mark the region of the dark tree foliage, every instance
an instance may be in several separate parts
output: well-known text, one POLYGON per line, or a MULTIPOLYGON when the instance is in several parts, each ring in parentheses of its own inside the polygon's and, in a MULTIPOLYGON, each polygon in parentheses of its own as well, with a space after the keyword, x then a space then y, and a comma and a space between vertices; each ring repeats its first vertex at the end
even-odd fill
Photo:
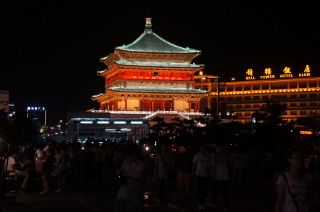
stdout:
POLYGON ((15 145, 30 143, 35 142, 38 138, 39 140, 39 133, 36 124, 31 121, 31 119, 27 118, 25 113, 22 111, 17 111, 14 116, 9 120, 8 120, 7 116, 4 112, 0 112, 0 134, 3 139, 7 142, 13 144, 17 144, 15 145))
POLYGON ((22 112, 17 112, 14 119, 10 124, 8 130, 8 139, 11 143, 20 144, 28 143, 32 143, 38 134, 36 126, 32 122, 30 119, 26 118, 26 115, 22 112))
POLYGON ((0 136, 4 138, 5 137, 6 137, 7 128, 8 126, 8 122, 7 117, 3 110, 0 110, 0 136))
POLYGON ((264 149, 273 150, 279 147, 285 147, 291 144, 290 143, 291 138, 290 131, 290 125, 285 124, 281 117, 282 113, 286 110, 286 106, 277 102, 270 101, 259 111, 257 111, 251 116, 257 120, 253 127, 255 132, 252 138, 254 144, 258 147, 264 149))
POLYGON ((286 107, 286 105, 278 103, 279 102, 269 101, 259 110, 254 113, 253 112, 252 118, 255 118, 258 124, 259 123, 263 123, 264 125, 273 126, 275 127, 284 123, 281 117, 282 113, 285 111, 286 107))
POLYGON ((298 118, 296 122, 298 125, 302 125, 308 128, 316 130, 320 130, 320 118, 318 117, 313 117, 309 116, 311 117, 302 117, 298 118))

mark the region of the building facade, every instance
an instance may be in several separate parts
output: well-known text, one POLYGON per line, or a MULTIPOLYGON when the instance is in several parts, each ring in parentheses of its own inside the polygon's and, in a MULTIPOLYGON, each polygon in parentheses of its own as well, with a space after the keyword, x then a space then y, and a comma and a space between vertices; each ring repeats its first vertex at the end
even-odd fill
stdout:
POLYGON ((194 89, 194 74, 204 68, 204 66, 192 63, 193 59, 200 55, 201 51, 189 48, 184 48, 167 41, 152 31, 151 18, 146 18, 145 31, 135 40, 131 44, 116 47, 114 52, 108 56, 101 59, 101 62, 107 66, 107 69, 98 72, 98 75, 104 78, 105 82, 105 93, 100 94, 93 96, 93 100, 98 101, 100 105, 100 110, 119 111, 156 111, 160 110, 164 111, 197 112, 200 110, 200 98, 204 96, 206 91, 198 89, 194 89))
POLYGON ((194 75, 205 67, 204 66, 192 63, 193 59, 200 55, 201 51, 176 45, 164 39, 152 31, 151 18, 146 18, 145 29, 143 33, 135 40, 131 44, 116 47, 114 52, 99 60, 108 67, 97 74, 105 79, 105 92, 97 95, 91 96, 93 100, 98 102, 100 106, 99 110, 91 110, 81 113, 73 113, 69 114, 68 123, 68 131, 69 139, 75 141, 83 142, 89 137, 100 139, 118 140, 127 139, 137 142, 147 137, 152 120, 155 116, 163 118, 166 122, 170 122, 173 118, 177 117, 183 119, 195 118, 204 115, 200 112, 200 99, 207 94, 207 90, 194 89, 194 75))
POLYGON ((312 77, 311 75, 309 66, 306 66, 305 70, 294 77, 293 73, 288 73, 288 69, 284 69, 283 73, 277 77, 266 69, 264 75, 257 77, 254 76, 250 69, 247 72, 246 80, 238 81, 234 81, 220 82, 218 87, 217 77, 202 75, 195 76, 195 88, 205 89, 209 91, 209 95, 202 100, 201 108, 212 108, 215 112, 219 107, 219 113, 223 115, 233 115, 236 120, 243 122, 250 122, 253 113, 260 110, 269 102, 276 102, 285 106, 285 110, 282 115, 283 119, 288 121, 295 120, 300 117, 305 117, 309 116, 320 117, 320 77, 312 77))

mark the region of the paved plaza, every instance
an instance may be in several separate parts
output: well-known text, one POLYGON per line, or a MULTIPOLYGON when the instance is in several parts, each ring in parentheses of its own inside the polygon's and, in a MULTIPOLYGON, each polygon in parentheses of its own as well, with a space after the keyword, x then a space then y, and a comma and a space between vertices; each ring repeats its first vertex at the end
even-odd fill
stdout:
MULTIPOLYGON (((72 192, 68 191, 60 193, 49 193, 43 196, 37 192, 33 192, 14 194, 7 193, 5 200, 0 200, 1 206, 3 212, 43 212, 72 211, 83 212, 87 211, 98 212, 114 211, 114 201, 118 186, 114 183, 102 182, 89 182, 81 181, 77 190, 72 192)), ((231 187, 231 198, 230 212, 269 212, 274 211, 275 198, 274 185, 271 181, 262 183, 247 183, 231 187)), ((197 211, 197 199, 195 195, 187 196, 180 192, 173 191, 170 200, 169 206, 166 211, 179 211, 183 212, 192 211, 197 211)), ((156 194, 153 190, 152 184, 147 184, 145 195, 145 211, 155 212, 163 210, 156 200, 156 194)), ((222 211, 220 207, 211 203, 209 194, 205 211, 222 211)), ((314 202, 317 209, 320 209, 319 198, 315 197, 314 202)))

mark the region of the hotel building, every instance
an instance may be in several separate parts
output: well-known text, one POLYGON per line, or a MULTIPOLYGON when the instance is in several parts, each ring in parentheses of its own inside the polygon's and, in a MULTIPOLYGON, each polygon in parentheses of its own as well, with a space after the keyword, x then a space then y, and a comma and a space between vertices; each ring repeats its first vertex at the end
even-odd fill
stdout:
POLYGON ((203 75, 199 75, 195 76, 195 88, 203 89, 209 92, 208 96, 202 99, 201 104, 202 108, 210 108, 216 112, 218 107, 220 114, 226 115, 224 114, 232 115, 237 120, 241 122, 250 122, 253 113, 260 110, 269 102, 276 102, 286 106, 286 108, 282 115, 283 119, 288 121, 295 120, 300 117, 314 116, 319 117, 320 115, 320 77, 315 77, 311 76, 311 71, 309 65, 307 65, 302 73, 296 73, 295 77, 289 67, 285 67, 282 73, 278 76, 273 75, 270 68, 266 68, 263 75, 256 77, 254 74, 252 69, 248 69, 246 73, 246 80, 236 81, 217 82, 217 76, 203 75))

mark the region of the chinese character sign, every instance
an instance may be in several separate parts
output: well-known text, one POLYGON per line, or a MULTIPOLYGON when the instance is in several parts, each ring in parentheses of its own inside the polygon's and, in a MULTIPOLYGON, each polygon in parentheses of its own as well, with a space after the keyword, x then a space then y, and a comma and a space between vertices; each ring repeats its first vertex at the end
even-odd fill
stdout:
POLYGON ((283 71, 284 74, 291 74, 291 72, 290 67, 285 67, 283 71))
POLYGON ((311 66, 307 65, 306 66, 303 73, 299 73, 299 77, 310 77, 311 76, 311 72, 310 67, 311 66))
POLYGON ((246 80, 254 80, 255 79, 253 69, 248 69, 246 72, 246 80))
POLYGON ((264 72, 266 76, 267 75, 271 75, 272 73, 271 68, 266 68, 264 72))
POLYGON ((271 79, 275 78, 275 75, 272 74, 272 72, 271 68, 265 68, 264 73, 264 75, 259 77, 261 78, 259 79, 271 79))
POLYGON ((283 74, 280 74, 280 78, 292 78, 293 76, 291 72, 291 71, 290 67, 285 67, 283 70, 283 74))

